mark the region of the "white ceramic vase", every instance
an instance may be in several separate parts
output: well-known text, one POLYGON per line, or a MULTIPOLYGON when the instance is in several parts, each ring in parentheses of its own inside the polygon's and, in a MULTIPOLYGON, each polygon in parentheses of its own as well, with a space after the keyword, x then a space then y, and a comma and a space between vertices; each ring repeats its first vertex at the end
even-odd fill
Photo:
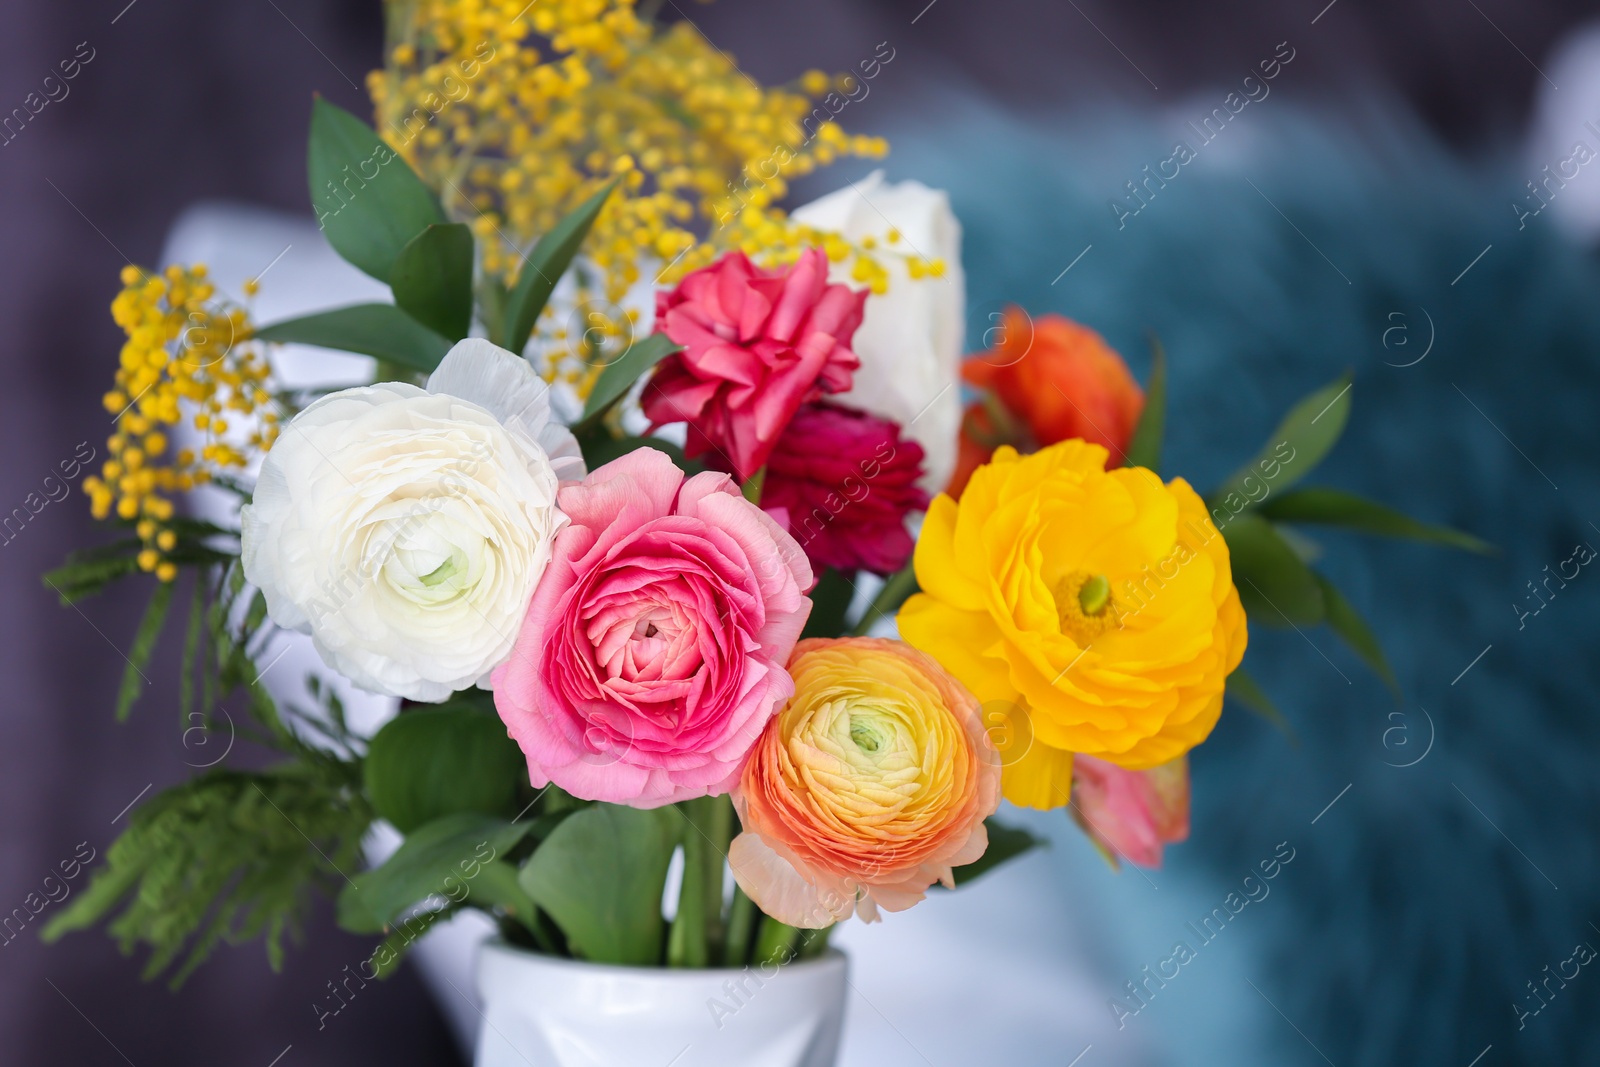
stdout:
POLYGON ((540 955, 493 940, 482 945, 477 980, 483 1015, 475 1067, 834 1067, 838 1057, 847 982, 847 958, 835 951, 815 960, 740 970, 684 970, 600 965, 540 955))

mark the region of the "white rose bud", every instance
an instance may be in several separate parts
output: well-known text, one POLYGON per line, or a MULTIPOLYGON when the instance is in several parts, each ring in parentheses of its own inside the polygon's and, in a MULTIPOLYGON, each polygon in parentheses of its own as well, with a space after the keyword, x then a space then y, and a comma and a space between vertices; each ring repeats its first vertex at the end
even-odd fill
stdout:
POLYGON ((533 592, 550 559, 552 539, 567 519, 555 506, 559 481, 584 477, 583 457, 572 434, 551 416, 547 388, 526 361, 479 338, 453 346, 424 388, 393 382, 343 390, 315 402, 290 421, 263 462, 253 501, 242 509, 242 560, 246 577, 264 593, 270 617, 280 627, 310 634, 324 662, 366 690, 433 703, 482 681, 509 656, 533 592))
MULTIPOLYGON (((862 360, 851 391, 833 399, 899 423, 905 433, 925 450, 925 474, 920 484, 934 494, 944 489, 954 471, 961 414, 959 367, 964 345, 965 285, 961 261, 961 227, 950 208, 947 194, 914 181, 887 184, 878 170, 862 180, 792 211, 792 219, 856 242, 871 235, 881 247, 945 263, 944 276, 912 279, 898 256, 883 256, 889 275, 888 292, 867 298, 863 323, 850 346, 862 360), (891 245, 886 241, 890 228, 899 231, 900 241, 891 245)), ((849 263, 833 265, 831 280, 852 284, 849 263)))

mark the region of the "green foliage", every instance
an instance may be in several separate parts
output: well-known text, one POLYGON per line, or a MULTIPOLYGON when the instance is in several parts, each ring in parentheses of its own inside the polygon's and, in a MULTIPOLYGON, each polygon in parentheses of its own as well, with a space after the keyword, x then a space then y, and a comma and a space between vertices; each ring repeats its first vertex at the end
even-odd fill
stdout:
POLYGON ((390 282, 392 268, 408 243, 430 225, 448 223, 435 197, 405 161, 384 143, 372 128, 352 114, 318 97, 313 104, 307 162, 309 189, 314 210, 330 244, 343 258, 379 281, 390 282))
POLYGON ((315 887, 332 887, 360 861, 360 841, 372 818, 352 765, 333 761, 296 763, 263 773, 216 770, 156 796, 131 812, 129 828, 113 843, 87 890, 47 925, 42 936, 48 941, 97 923, 123 906, 107 928, 126 954, 142 943, 151 950, 143 975, 153 979, 183 959, 170 981, 175 989, 220 943, 235 944, 263 936, 273 969, 281 966, 284 937, 298 937, 315 887))
POLYGON ((1159 473, 1166 409, 1167 368, 1164 350, 1158 339, 1152 339, 1152 370, 1145 392, 1145 404, 1139 421, 1124 457, 1125 466, 1143 467, 1159 473))
POLYGON ((470 229, 463 223, 430 225, 408 243, 397 258, 389 277, 396 304, 418 322, 452 342, 467 337, 471 325, 473 301, 474 244, 470 229))
POLYGON ((1396 510, 1353 494, 1334 489, 1311 487, 1268 498, 1260 507, 1261 514, 1278 522, 1316 523, 1343 527, 1366 533, 1442 545, 1480 554, 1493 553, 1493 546, 1472 535, 1447 527, 1420 522, 1396 510))
POLYGON ((644 338, 631 346, 603 369, 592 387, 586 402, 581 425, 591 425, 596 422, 629 391, 636 381, 650 371, 663 359, 682 349, 662 333, 655 333, 644 338))
POLYGON ((671 856, 685 827, 682 818, 670 809, 640 810, 612 805, 595 805, 570 814, 545 840, 523 867, 519 881, 535 903, 547 912, 564 933, 575 956, 596 962, 652 966, 661 963, 663 948, 662 888, 671 856))
POLYGON ((116 707, 116 718, 120 722, 125 720, 143 685, 149 683, 144 671, 150 664, 157 641, 164 626, 173 595, 174 584, 170 582, 157 582, 127 655, 127 661, 119 689, 116 707))
POLYGON ((1235 517, 1222 529, 1230 552, 1234 579, 1249 620, 1271 625, 1298 626, 1319 624, 1327 616, 1320 580, 1270 523, 1256 515, 1247 513, 1235 517))
POLYGON ((1352 378, 1347 374, 1334 382, 1312 393, 1292 407, 1259 453, 1213 492, 1207 499, 1214 503, 1233 495, 1243 500, 1260 499, 1248 489, 1249 483, 1269 482, 1272 492, 1281 492, 1309 475, 1335 445, 1347 424, 1350 412, 1352 378), (1287 457, 1281 453, 1284 447, 1291 450, 1287 457))
POLYGON ((991 817, 984 822, 989 836, 989 845, 983 856, 975 862, 954 869, 954 880, 958 888, 972 882, 994 868, 1035 848, 1046 845, 1047 841, 1024 829, 1006 826, 991 817))
POLYGON ((544 308, 558 280, 567 270, 616 184, 613 179, 542 236, 521 267, 517 284, 507 298, 502 330, 505 348, 520 354, 527 343, 539 314, 544 308))
POLYGON ((494 879, 482 880, 485 867, 513 848, 535 828, 531 822, 512 823, 504 819, 477 813, 459 813, 439 818, 415 830, 385 863, 348 881, 338 896, 339 925, 352 933, 377 933, 415 906, 432 896, 443 896, 458 904, 474 896, 494 895, 494 879))
POLYGON ((809 595, 812 601, 812 609, 801 636, 803 638, 824 637, 829 638, 838 637, 844 632, 846 615, 855 593, 855 586, 845 574, 832 567, 823 570, 815 586, 809 595))
POLYGON ((409 710, 388 722, 370 742, 364 772, 367 791, 376 812, 405 834, 444 815, 466 812, 515 816, 519 783, 527 779, 526 760, 498 717, 466 706, 409 710))
POLYGON ((1377 639, 1361 616, 1325 576, 1317 575, 1326 609, 1326 620, 1329 626, 1385 683, 1398 698, 1400 692, 1398 681, 1377 639))
POLYGON ((889 577, 868 607, 852 632, 854 636, 865 636, 879 619, 892 615, 912 595, 920 590, 912 561, 908 561, 902 570, 889 577))
POLYGON ((451 341, 425 326, 395 305, 373 303, 348 306, 267 325, 256 330, 256 339, 280 343, 299 343, 363 354, 426 373, 436 368, 451 346, 451 341))
POLYGON ((1241 668, 1237 668, 1227 677, 1225 695, 1271 723, 1293 740, 1294 731, 1283 714, 1254 678, 1241 668))
POLYGON ((591 471, 623 455, 643 447, 649 447, 663 452, 682 470, 689 474, 697 473, 705 469, 701 464, 684 456, 681 448, 671 442, 651 437, 612 437, 601 431, 580 439, 587 467, 591 471))

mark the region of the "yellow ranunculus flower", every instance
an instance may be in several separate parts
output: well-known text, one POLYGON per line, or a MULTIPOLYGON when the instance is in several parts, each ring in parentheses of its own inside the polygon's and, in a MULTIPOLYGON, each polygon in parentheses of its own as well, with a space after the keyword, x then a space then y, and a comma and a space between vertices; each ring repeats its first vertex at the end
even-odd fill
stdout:
POLYGON ((1163 485, 1153 472, 1139 467, 1105 471, 1106 449, 1070 439, 1025 457, 1006 446, 973 475, 959 503, 941 494, 928 511, 913 561, 922 592, 908 600, 897 617, 903 639, 933 656, 980 699, 1004 765, 1003 794, 1015 804, 1042 809, 1065 806, 1070 795, 1072 752, 1082 752, 1134 770, 1172 761, 1206 738, 1220 715, 1226 676, 1238 665, 1246 646, 1246 619, 1231 577, 1228 549, 1197 493, 1181 478, 1163 485))

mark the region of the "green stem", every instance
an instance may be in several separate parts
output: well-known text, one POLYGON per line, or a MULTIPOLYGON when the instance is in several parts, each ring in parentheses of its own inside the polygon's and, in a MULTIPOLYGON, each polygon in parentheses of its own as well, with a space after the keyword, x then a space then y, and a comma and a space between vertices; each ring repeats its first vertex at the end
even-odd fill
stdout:
POLYGON ((768 916, 763 916, 757 937, 753 962, 760 966, 769 963, 781 966, 791 961, 795 955, 795 946, 802 933, 799 929, 782 923, 768 916))
POLYGON ((836 927, 831 925, 819 930, 807 930, 803 932, 798 949, 798 958, 802 960, 814 959, 824 954, 828 949, 831 932, 836 927))
POLYGON ((913 563, 908 562, 905 567, 888 578, 865 612, 857 625, 852 631, 852 636, 865 636, 878 620, 896 611, 905 600, 919 589, 913 563))
POLYGON ((736 885, 729 916, 726 943, 726 953, 724 965, 731 968, 741 968, 749 963, 753 939, 762 916, 752 900, 736 885))
POLYGON ((710 962, 707 921, 709 888, 707 854, 712 848, 698 820, 701 801, 692 800, 679 803, 677 807, 687 824, 683 836, 684 867, 677 910, 668 936, 667 967, 706 968, 710 962))
POLYGON ((728 848, 734 832, 735 813, 730 796, 709 797, 697 802, 704 806, 703 828, 709 841, 703 857, 706 868, 705 877, 706 892, 704 902, 706 914, 706 933, 710 962, 719 964, 723 961, 727 934, 723 912, 724 873, 728 848))

